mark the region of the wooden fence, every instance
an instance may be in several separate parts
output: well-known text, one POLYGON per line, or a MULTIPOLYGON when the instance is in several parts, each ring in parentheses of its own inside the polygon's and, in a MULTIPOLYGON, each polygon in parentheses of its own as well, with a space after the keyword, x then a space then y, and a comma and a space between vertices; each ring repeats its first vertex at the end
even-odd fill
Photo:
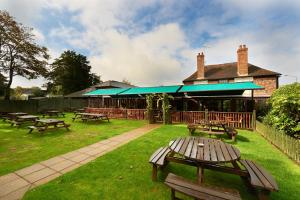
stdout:
MULTIPOLYGON (((233 121, 237 121, 231 124, 236 128, 245 129, 255 129, 255 116, 255 112, 251 113, 251 112, 213 112, 207 111, 173 111, 171 117, 173 123, 194 123, 198 121, 206 119, 209 120, 225 120, 229 118, 233 121), (238 122, 242 118, 241 124, 238 122)), ((110 108, 92 108, 90 107, 86 109, 87 112, 108 114, 107 115, 111 118, 137 119, 141 120, 146 119, 145 113, 147 109, 132 109, 110 108)))
POLYGON ((275 146, 277 147, 288 156, 299 164, 300 164, 300 141, 298 138, 298 140, 289 136, 282 132, 278 131, 273 128, 263 124, 263 123, 257 121, 257 125, 256 130, 275 146))
POLYGON ((4 100, 0 100, 0 111, 3 112, 21 112, 32 113, 32 114, 40 112, 46 110, 64 110, 69 111, 67 110, 82 108, 87 106, 87 100, 85 99, 80 99, 58 98, 43 98, 45 99, 41 99, 19 100, 12 100, 8 101, 4 100))

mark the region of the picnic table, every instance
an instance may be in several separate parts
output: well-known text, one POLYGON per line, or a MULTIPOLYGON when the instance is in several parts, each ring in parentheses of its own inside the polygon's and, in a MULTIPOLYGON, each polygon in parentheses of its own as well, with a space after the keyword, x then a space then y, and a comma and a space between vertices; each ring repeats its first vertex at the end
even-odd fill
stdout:
POLYGON ((30 133, 34 130, 38 130, 39 132, 43 132, 50 129, 65 128, 68 130, 69 130, 70 124, 66 124, 63 120, 53 119, 38 119, 40 120, 36 120, 35 124, 32 126, 27 127, 30 129, 29 132, 30 133))
POLYGON ((50 111, 45 111, 42 115, 43 117, 47 116, 52 117, 54 116, 58 117, 62 116, 60 117, 65 117, 65 115, 62 111, 54 110, 48 110, 50 111))
POLYGON ((6 117, 5 119, 4 117, 4 122, 7 118, 9 120, 13 120, 17 118, 18 116, 29 115, 27 113, 23 112, 17 112, 13 113, 8 113, 6 117))
POLYGON ((224 196, 220 191, 209 189, 203 187, 204 175, 204 169, 208 169, 236 175, 240 176, 247 184, 249 186, 253 189, 258 189, 258 194, 260 199, 267 199, 271 191, 278 191, 278 187, 274 178, 261 166, 255 162, 250 160, 242 160, 239 149, 222 141, 209 138, 195 137, 180 137, 169 142, 168 146, 160 148, 151 155, 149 162, 153 165, 152 180, 156 180, 158 167, 163 168, 170 162, 178 163, 191 166, 197 167, 197 183, 193 184, 188 180, 171 174, 167 178, 165 183, 171 188, 172 196, 175 197, 175 190, 193 197, 199 197, 196 199, 236 199, 231 196, 227 198, 215 198, 216 194, 224 196), (202 194, 203 191, 207 191, 208 193, 202 194), (194 193, 190 191, 195 190, 194 193))
POLYGON ((109 123, 109 119, 107 115, 105 114, 89 113, 75 113, 75 117, 74 115, 73 120, 74 122, 77 119, 81 119, 82 121, 97 120, 107 120, 109 123))
POLYGON ((34 123, 40 118, 38 116, 30 115, 20 115, 22 116, 18 116, 13 120, 11 120, 11 126, 15 125, 19 126, 25 123, 31 122, 34 123))
POLYGON ((235 147, 231 145, 218 140, 206 138, 198 137, 187 137, 185 138, 179 138, 169 143, 169 147, 171 151, 181 157, 184 157, 184 160, 193 162, 197 166, 198 170, 198 181, 200 184, 203 180, 203 171, 204 167, 211 167, 218 168, 218 164, 231 163, 233 166, 233 170, 237 169, 238 172, 240 169, 236 161, 240 159, 240 151, 235 147))
POLYGON ((222 135, 226 133, 234 142, 236 138, 236 135, 239 133, 232 127, 227 125, 227 122, 223 121, 214 120, 208 121, 204 120, 197 123, 189 124, 188 123, 187 127, 189 130, 189 134, 192 135, 193 135, 196 130, 198 130, 201 132, 207 133, 209 136, 214 135, 222 135))

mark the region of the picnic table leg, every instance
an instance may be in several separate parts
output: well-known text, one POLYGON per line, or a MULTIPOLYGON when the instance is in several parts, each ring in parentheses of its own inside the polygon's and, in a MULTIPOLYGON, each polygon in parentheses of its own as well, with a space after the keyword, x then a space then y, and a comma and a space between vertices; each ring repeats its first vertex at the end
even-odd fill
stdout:
POLYGON ((198 166, 197 169, 197 182, 200 186, 202 184, 203 180, 204 171, 202 166, 198 166))
POLYGON ((157 179, 157 166, 153 164, 152 175, 152 181, 156 181, 157 179))

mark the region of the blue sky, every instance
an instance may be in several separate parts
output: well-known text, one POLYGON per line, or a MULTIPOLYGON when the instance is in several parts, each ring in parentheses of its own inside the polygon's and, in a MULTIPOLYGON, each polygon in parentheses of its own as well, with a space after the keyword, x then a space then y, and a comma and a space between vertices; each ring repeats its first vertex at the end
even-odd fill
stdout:
MULTIPOLYGON (((72 49, 87 56, 92 66, 92 71, 100 75, 103 80, 119 80, 126 79, 137 85, 143 86, 148 85, 178 84, 196 70, 196 54, 202 50, 205 54, 205 64, 212 64, 236 61, 236 50, 240 44, 246 44, 249 49, 249 62, 256 65, 291 76, 283 76, 280 82, 284 84, 295 81, 294 75, 300 77, 300 1, 294 0, 281 1, 277 0, 254 0, 250 1, 230 0, 212 0, 208 1, 194 0, 94 0, 1 0, 0 9, 5 9, 19 21, 34 28, 37 41, 48 48, 52 59, 57 58, 65 49, 72 49)), ((13 86, 20 85, 24 86, 43 85, 43 79, 29 80, 18 77, 13 81, 13 86)))

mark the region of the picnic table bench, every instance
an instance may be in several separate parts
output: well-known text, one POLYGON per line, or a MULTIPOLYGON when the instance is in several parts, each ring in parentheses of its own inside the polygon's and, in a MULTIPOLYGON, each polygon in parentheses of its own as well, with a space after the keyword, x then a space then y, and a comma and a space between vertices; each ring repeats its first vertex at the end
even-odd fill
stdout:
MULTIPOLYGON (((197 167, 197 184, 201 186, 204 179, 204 169, 209 169, 240 176, 244 180, 251 185, 251 188, 255 188, 260 199, 267 199, 270 192, 273 191, 278 191, 278 187, 273 177, 262 167, 252 161, 240 159, 240 152, 236 147, 218 140, 208 138, 194 137, 188 137, 184 138, 180 138, 170 141, 169 145, 165 147, 162 147, 155 151, 150 158, 149 161, 153 166, 152 175, 152 180, 157 180, 157 170, 159 166, 162 170, 169 162, 173 162, 197 167)), ((194 192, 183 189, 184 187, 188 188, 191 186, 185 181, 181 180, 177 187, 170 185, 173 194, 175 190, 196 198, 193 194, 198 193, 200 198, 202 194, 203 187, 196 187, 194 192)), ((217 194, 215 190, 209 192, 209 195, 217 194)))
POLYGON ((188 124, 187 127, 189 130, 189 134, 192 135, 193 135, 196 130, 198 130, 201 132, 207 133, 209 136, 214 135, 222 135, 226 133, 230 139, 231 138, 234 142, 236 140, 236 136, 238 133, 234 127, 229 126, 225 123, 223 122, 211 121, 209 122, 202 122, 198 123, 188 124))
POLYGON ((35 121, 37 122, 32 126, 28 126, 29 130, 29 134, 30 133, 34 130, 38 130, 39 132, 43 132, 47 130, 61 128, 67 128, 65 129, 69 130, 70 124, 66 124, 63 120, 51 119, 40 119, 35 121))
POLYGON ((171 198, 172 200, 179 199, 175 197, 175 191, 179 192, 194 198, 199 199, 221 200, 241 200, 241 198, 239 192, 235 190, 224 188, 215 188, 217 187, 212 188, 205 186, 200 185, 191 181, 184 179, 184 178, 171 173, 170 172, 165 180, 165 184, 169 187, 171 188, 171 198))
POLYGON ((65 117, 65 113, 61 112, 63 111, 53 110, 48 110, 50 111, 45 111, 42 115, 43 117, 47 116, 51 117, 55 116, 56 117, 65 117))
POLYGON ((259 199, 268 199, 268 197, 271 191, 279 191, 278 186, 272 175, 268 172, 264 168, 253 161, 249 160, 240 160, 239 162, 246 168, 249 173, 248 179, 252 186, 258 190, 259 199))
POLYGON ((76 119, 80 119, 85 122, 87 121, 102 120, 107 120, 109 123, 109 119, 107 115, 105 114, 89 113, 75 113, 74 117, 72 118, 74 122, 76 119))
POLYGON ((5 116, 7 117, 3 117, 3 121, 9 120, 13 120, 17 118, 18 116, 29 115, 27 113, 23 112, 16 112, 14 113, 9 113, 5 116))
POLYGON ((39 117, 38 116, 30 115, 20 115, 22 116, 17 116, 15 119, 10 121, 11 125, 12 126, 17 125, 15 126, 19 126, 21 125, 29 122, 33 123, 37 122, 35 121, 39 119, 39 117))

